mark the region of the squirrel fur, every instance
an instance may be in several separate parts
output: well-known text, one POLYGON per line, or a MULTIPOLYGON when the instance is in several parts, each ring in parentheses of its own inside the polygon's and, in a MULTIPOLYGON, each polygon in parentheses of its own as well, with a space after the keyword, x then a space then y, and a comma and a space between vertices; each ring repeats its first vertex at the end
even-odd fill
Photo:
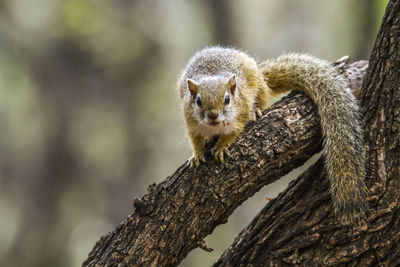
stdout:
POLYGON ((219 136, 218 140, 212 149, 212 153, 217 161, 223 162, 225 150, 236 138, 242 131, 247 122, 261 116, 261 112, 268 107, 270 96, 293 90, 298 90, 308 95, 316 103, 320 117, 322 132, 324 140, 323 150, 326 168, 330 182, 330 191, 336 213, 344 224, 358 223, 365 219, 366 199, 368 193, 363 180, 365 176, 365 152, 359 107, 354 97, 351 93, 344 77, 328 62, 309 55, 291 53, 258 64, 255 60, 243 52, 232 48, 216 47, 208 47, 196 53, 189 61, 178 81, 179 95, 183 105, 184 116, 188 132, 194 151, 189 163, 191 167, 197 167, 204 158, 206 140, 214 136, 219 136))

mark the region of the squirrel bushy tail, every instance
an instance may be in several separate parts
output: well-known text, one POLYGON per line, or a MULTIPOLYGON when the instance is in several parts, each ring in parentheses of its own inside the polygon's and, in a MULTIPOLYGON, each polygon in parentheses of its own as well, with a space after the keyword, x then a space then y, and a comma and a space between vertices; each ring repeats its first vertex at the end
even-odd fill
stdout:
POLYGON ((302 54, 287 54, 265 62, 259 66, 272 93, 279 93, 294 90, 298 90, 310 96, 317 106, 320 117, 322 132, 324 140, 323 151, 325 158, 325 164, 330 182, 331 195, 336 213, 344 224, 359 223, 365 219, 366 201, 368 192, 364 183, 365 173, 365 151, 359 106, 350 91, 343 75, 339 74, 337 69, 326 61, 302 54))

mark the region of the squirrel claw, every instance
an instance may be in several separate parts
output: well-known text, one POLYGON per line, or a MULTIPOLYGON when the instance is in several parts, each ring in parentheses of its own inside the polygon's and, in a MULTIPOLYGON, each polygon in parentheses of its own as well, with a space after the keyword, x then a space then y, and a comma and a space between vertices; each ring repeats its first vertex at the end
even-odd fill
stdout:
POLYGON ((254 121, 258 119, 256 118, 261 118, 262 116, 262 111, 258 108, 255 110, 254 111, 251 116, 251 120, 252 120, 254 121))
POLYGON ((224 153, 226 150, 226 148, 213 148, 215 149, 211 149, 213 150, 211 151, 214 156, 215 160, 218 162, 223 163, 224 161, 224 153))
POLYGON ((263 114, 262 113, 262 112, 258 107, 255 111, 255 113, 256 117, 261 118, 263 114))
POLYGON ((200 164, 200 162, 205 162, 205 160, 204 155, 198 156, 193 155, 193 156, 188 159, 188 163, 191 169, 192 168, 197 168, 200 164))

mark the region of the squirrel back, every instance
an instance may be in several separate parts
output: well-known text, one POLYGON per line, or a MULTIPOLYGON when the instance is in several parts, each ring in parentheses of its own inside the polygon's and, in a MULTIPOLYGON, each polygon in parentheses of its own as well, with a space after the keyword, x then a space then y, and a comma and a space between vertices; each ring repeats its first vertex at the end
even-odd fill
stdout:
POLYGON ((360 109, 355 98, 352 94, 344 77, 337 69, 328 62, 309 55, 291 53, 265 62, 260 65, 260 69, 273 93, 278 93, 290 90, 299 90, 310 96, 317 106, 320 118, 323 137, 323 151, 327 173, 330 181, 330 188, 335 210, 344 224, 354 223, 364 219, 364 213, 366 209, 366 200, 368 192, 364 183, 366 161, 363 131, 361 124, 360 109))

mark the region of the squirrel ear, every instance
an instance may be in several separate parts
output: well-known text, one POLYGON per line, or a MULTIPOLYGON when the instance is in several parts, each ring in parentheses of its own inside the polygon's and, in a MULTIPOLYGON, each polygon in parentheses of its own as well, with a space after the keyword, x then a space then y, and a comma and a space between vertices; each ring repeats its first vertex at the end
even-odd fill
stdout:
POLYGON ((196 95, 197 93, 197 85, 193 80, 187 79, 186 82, 187 82, 188 88, 190 92, 192 95, 196 95))
POLYGON ((233 96, 235 94, 236 86, 236 74, 233 74, 229 80, 228 82, 230 91, 233 96))

